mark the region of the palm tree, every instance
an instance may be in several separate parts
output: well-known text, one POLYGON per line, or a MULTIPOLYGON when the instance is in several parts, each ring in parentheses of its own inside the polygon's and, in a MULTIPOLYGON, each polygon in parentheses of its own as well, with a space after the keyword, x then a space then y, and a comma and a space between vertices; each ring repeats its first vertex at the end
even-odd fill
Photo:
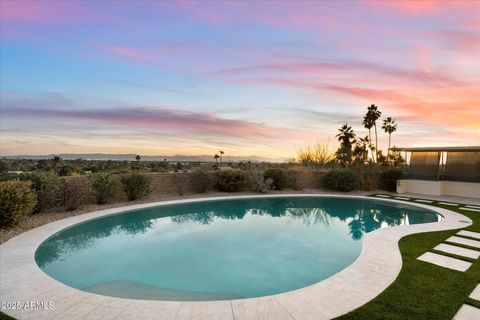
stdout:
POLYGON ((215 154, 213 158, 214 158, 215 162, 218 163, 218 159, 221 157, 217 154, 215 154))
POLYGON ((141 156, 140 155, 136 155, 136 157, 135 158, 138 163, 141 159, 141 156))
POLYGON ((339 162, 344 166, 351 165, 352 161, 352 146, 355 141, 356 136, 352 128, 348 124, 344 124, 338 131, 340 132, 336 136, 340 142, 340 146, 336 153, 336 157, 339 162))
POLYGON ((219 158, 221 164, 222 161, 222 158, 224 154, 224 151, 221 150, 219 151, 220 155, 220 160, 219 158))
POLYGON ((371 134, 371 128, 373 127, 373 123, 369 116, 368 111, 367 113, 363 119, 363 123, 362 123, 365 128, 368 129, 368 136, 369 142, 368 146, 370 151, 371 151, 373 161, 374 160, 375 160, 373 152, 374 152, 374 150, 371 143, 372 139, 371 134))
POLYGON ((373 124, 373 126, 375 130, 375 149, 376 149, 375 153, 375 157, 376 163, 378 160, 378 136, 376 122, 380 117, 381 115, 381 111, 379 111, 377 106, 373 104, 368 108, 368 110, 366 116, 373 124))
POLYGON ((388 144, 387 159, 391 158, 390 157, 391 137, 392 133, 397 130, 397 124, 393 118, 389 117, 387 117, 383 122, 382 128, 387 134, 388 132, 389 138, 388 144))

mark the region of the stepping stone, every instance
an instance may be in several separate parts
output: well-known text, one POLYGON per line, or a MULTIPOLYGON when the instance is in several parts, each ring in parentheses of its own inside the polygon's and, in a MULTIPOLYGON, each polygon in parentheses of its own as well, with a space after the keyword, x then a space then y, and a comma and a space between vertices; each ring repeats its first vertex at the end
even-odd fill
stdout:
POLYGON ((395 199, 404 200, 410 200, 410 198, 404 197, 394 197, 395 199))
POLYGON ((480 284, 478 284, 469 296, 469 298, 480 301, 480 284))
POLYGON ((476 209, 464 207, 461 207, 460 210, 470 211, 475 212, 480 212, 480 209, 476 209))
POLYGON ((384 195, 376 195, 376 197, 390 198, 390 196, 384 195))
POLYGON ((464 304, 462 306, 454 317, 453 320, 469 320, 480 319, 480 309, 474 307, 470 305, 464 304))
POLYGON ((457 206, 459 205, 455 203, 443 202, 438 202, 438 204, 452 206, 457 206))
POLYGON ((462 230, 458 232, 457 235, 459 235, 473 238, 478 239, 480 240, 480 233, 476 232, 469 231, 465 230, 462 230))
POLYGON ((480 251, 478 251, 452 245, 442 243, 442 244, 437 245, 434 249, 440 251, 465 257, 471 258, 474 259, 478 259, 480 256, 480 251))
POLYGON ((451 269, 463 272, 467 270, 471 265, 472 263, 461 260, 449 257, 434 253, 430 252, 427 252, 417 258, 418 260, 431 263, 442 267, 451 269))
POLYGON ((480 248, 480 241, 463 238, 455 236, 452 236, 445 240, 447 242, 456 243, 473 247, 478 248, 480 248))
POLYGON ((464 207, 476 209, 480 209, 480 206, 468 205, 467 205, 464 207))
POLYGON ((417 202, 426 203, 433 203, 433 201, 429 200, 419 199, 414 200, 417 202))

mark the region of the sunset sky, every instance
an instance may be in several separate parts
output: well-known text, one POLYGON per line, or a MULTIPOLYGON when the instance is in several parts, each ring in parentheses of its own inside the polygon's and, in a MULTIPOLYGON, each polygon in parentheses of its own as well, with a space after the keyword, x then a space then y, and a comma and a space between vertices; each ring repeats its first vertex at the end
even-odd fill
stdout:
MULTIPOLYGON (((300 146, 316 141, 329 141, 334 148, 336 130, 344 123, 351 124, 360 136, 368 132, 360 125, 368 104, 376 103, 385 116, 392 116, 400 123, 392 143, 399 146, 480 145, 480 1, 324 1, 294 2, 184 1, 2 1, 0 10, 1 62, 0 68, 1 110, 1 155, 65 153, 136 153, 145 155, 212 154, 221 149, 228 155, 279 157, 292 157, 300 146)), ((385 149, 387 138, 383 133, 380 141, 385 149)))

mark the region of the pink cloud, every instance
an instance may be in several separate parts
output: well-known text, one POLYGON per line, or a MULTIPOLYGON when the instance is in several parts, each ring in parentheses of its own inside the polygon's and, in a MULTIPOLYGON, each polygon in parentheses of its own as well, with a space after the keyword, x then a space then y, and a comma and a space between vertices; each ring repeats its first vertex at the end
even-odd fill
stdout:
POLYGON ((425 14, 435 14, 443 12, 448 12, 452 10, 460 9, 464 10, 467 9, 478 10, 480 7, 479 1, 463 0, 448 1, 432 0, 420 0, 382 1, 370 0, 372 1, 364 1, 367 5, 382 9, 414 15, 425 14))
POLYGON ((129 46, 110 44, 107 43, 103 44, 93 44, 105 52, 109 53, 126 58, 136 60, 145 63, 151 64, 159 61, 159 60, 186 50, 186 49, 191 47, 191 45, 183 43, 179 44, 174 44, 166 45, 161 47, 146 49, 142 49, 134 48, 129 46))

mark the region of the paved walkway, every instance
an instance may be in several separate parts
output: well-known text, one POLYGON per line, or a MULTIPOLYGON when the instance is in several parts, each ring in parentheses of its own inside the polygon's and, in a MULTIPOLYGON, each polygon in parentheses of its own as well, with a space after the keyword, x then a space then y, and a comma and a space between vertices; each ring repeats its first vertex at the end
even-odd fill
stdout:
MULTIPOLYGON (((461 230, 454 235, 448 238, 442 243, 433 248, 433 252, 427 252, 418 257, 418 260, 430 263, 446 268, 462 272, 467 271, 475 260, 480 257, 480 233, 466 230, 461 230)), ((402 194, 401 196, 380 194, 375 196, 381 198, 411 201, 428 204, 437 201, 438 204, 458 209, 462 211, 480 212, 480 200, 471 198, 449 197, 431 197, 419 199, 417 197, 422 195, 402 194)), ((453 319, 460 320, 469 320, 480 319, 480 309, 468 304, 463 304, 453 319)), ((480 302, 480 285, 479 283, 469 297, 480 302)))

